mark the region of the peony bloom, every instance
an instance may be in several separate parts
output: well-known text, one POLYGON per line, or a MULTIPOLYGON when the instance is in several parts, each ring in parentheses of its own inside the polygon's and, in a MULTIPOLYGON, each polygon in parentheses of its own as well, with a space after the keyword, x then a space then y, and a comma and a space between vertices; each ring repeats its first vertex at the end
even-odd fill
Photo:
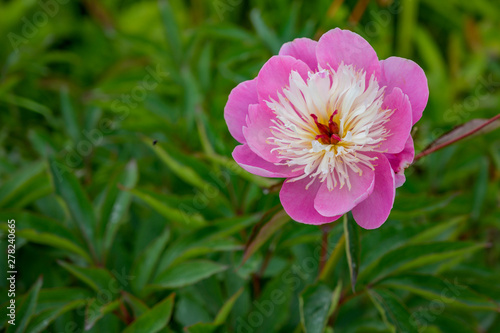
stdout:
POLYGON ((280 192, 280 200, 286 212, 296 221, 309 224, 320 224, 332 222, 351 210, 355 220, 362 228, 371 229, 381 226, 388 217, 395 198, 395 188, 405 183, 404 170, 414 159, 413 141, 410 132, 412 127, 421 117, 428 99, 427 79, 422 69, 411 60, 394 57, 379 61, 375 51, 364 39, 355 33, 337 28, 324 34, 318 42, 305 38, 297 39, 282 46, 278 56, 274 56, 266 62, 255 79, 243 82, 233 89, 228 99, 224 114, 230 133, 241 144, 234 149, 233 158, 244 169, 259 176, 287 178, 280 192))

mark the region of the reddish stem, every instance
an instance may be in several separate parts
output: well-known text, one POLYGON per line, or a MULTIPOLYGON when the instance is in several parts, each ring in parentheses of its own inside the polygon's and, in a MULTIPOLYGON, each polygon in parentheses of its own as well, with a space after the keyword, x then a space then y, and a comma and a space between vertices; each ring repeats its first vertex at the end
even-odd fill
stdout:
POLYGON ((435 146, 421 152, 415 157, 414 161, 416 161, 423 157, 428 155, 436 151, 446 147, 471 135, 477 132, 488 125, 497 120, 500 119, 500 114, 498 114, 481 125, 473 129, 454 139, 435 146))

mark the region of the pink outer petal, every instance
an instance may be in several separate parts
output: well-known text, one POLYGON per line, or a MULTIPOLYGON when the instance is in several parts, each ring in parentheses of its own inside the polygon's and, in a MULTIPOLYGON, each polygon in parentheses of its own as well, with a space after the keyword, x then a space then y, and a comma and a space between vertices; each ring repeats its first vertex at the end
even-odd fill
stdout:
POLYGON ((260 104, 264 109, 268 109, 266 102, 272 99, 278 101, 278 93, 282 92, 283 88, 289 86, 289 78, 292 70, 297 71, 302 77, 306 81, 308 77, 308 73, 310 69, 305 63, 290 56, 273 56, 264 64, 259 73, 257 79, 257 90, 260 104))
POLYGON ((394 110, 389 120, 385 125, 386 129, 390 130, 390 134, 378 149, 378 151, 390 153, 397 153, 403 150, 406 142, 411 130, 412 124, 412 111, 408 96, 404 94, 398 87, 395 87, 390 94, 385 97, 382 107, 385 109, 389 109, 394 110))
POLYGON ((327 183, 323 182, 314 201, 314 207, 321 215, 328 216, 333 216, 342 215, 349 211, 360 202, 369 196, 373 189, 375 176, 373 170, 365 166, 361 166, 362 172, 361 176, 353 171, 351 170, 348 171, 351 187, 350 191, 346 183, 341 189, 339 182, 333 190, 329 191, 327 187, 327 183))
POLYGON ((294 169, 284 165, 276 165, 264 160, 258 156, 246 145, 240 145, 235 147, 233 151, 232 155, 234 159, 242 168, 251 173, 264 177, 281 178, 294 177, 304 173, 302 170, 292 171, 294 169))
POLYGON ((387 59, 380 61, 382 72, 381 84, 388 86, 386 91, 390 91, 395 87, 399 87, 409 98, 412 107, 413 115, 413 125, 420 119, 428 101, 429 93, 427 79, 424 72, 421 67, 411 60, 397 57, 391 57, 387 59))
POLYGON ((270 127, 275 124, 271 121, 277 117, 268 109, 263 109, 257 104, 253 104, 249 106, 247 121, 247 127, 243 127, 243 133, 248 145, 252 150, 252 151, 265 160, 269 162, 276 163, 281 160, 277 151, 270 151, 277 146, 267 143, 268 138, 273 136, 270 127))
POLYGON ((366 77, 367 83, 373 73, 378 80, 381 72, 379 61, 376 52, 367 41, 357 34, 353 32, 336 28, 325 33, 319 40, 316 52, 319 65, 323 68, 332 67, 335 71, 342 62, 347 65, 353 65, 358 69, 364 69, 367 73, 366 77))
POLYGON ((396 187, 399 187, 403 185, 405 181, 404 171, 413 161, 415 155, 413 139, 412 139, 411 135, 407 138, 404 149, 400 152, 396 154, 385 154, 385 155, 389 162, 395 174, 396 183, 396 187))
POLYGON ((316 57, 316 50, 317 42, 308 38, 298 38, 290 42, 284 43, 279 52, 279 55, 286 55, 294 57, 294 58, 302 61, 309 66, 310 70, 317 71, 317 67, 318 63, 316 57))
POLYGON ((255 79, 243 82, 236 86, 231 92, 224 110, 224 117, 229 130, 231 134, 239 143, 246 143, 242 130, 246 123, 246 118, 249 105, 258 103, 257 86, 257 79, 255 79))
POLYGON ((312 180, 307 177, 301 180, 293 182, 289 181, 285 181, 280 192, 280 200, 285 210, 290 217, 296 221, 301 223, 318 225, 336 221, 341 216, 325 217, 318 213, 314 207, 314 199, 322 183, 318 181, 314 181, 306 191, 306 185, 312 180))
POLYGON ((352 211, 353 216, 358 225, 366 229, 374 229, 380 227, 387 219, 393 206, 395 195, 395 184, 394 173, 386 157, 382 154, 376 154, 378 160, 374 161, 375 173, 375 183, 372 194, 367 198, 358 204, 352 211))

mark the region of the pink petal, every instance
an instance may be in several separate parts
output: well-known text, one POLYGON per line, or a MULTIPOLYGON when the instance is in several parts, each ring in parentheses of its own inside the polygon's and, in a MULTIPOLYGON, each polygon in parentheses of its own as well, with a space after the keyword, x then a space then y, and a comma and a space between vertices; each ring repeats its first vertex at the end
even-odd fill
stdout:
POLYGON ((314 207, 321 215, 328 216, 333 216, 342 215, 349 211, 368 196, 372 192, 374 184, 374 171, 366 166, 359 166, 362 170, 362 176, 349 169, 348 174, 351 185, 351 189, 349 189, 346 183, 341 189, 339 183, 329 192, 326 181, 323 182, 314 201, 314 207))
POLYGON ((317 67, 318 63, 316 57, 316 50, 317 42, 308 38, 298 38, 290 42, 284 43, 279 52, 279 55, 286 55, 294 57, 294 58, 302 61, 309 66, 310 70, 317 71, 317 67))
POLYGON ((316 180, 311 184, 306 191, 306 185, 312 180, 307 177, 303 179, 293 182, 289 180, 285 181, 280 192, 280 199, 283 206, 288 215, 293 219, 298 222, 317 225, 332 222, 339 218, 341 216, 329 217, 325 217, 318 213, 314 207, 314 199, 322 183, 316 180))
POLYGON ((257 79, 242 82, 233 89, 230 94, 224 110, 224 117, 231 135, 240 143, 246 143, 242 130, 246 123, 246 118, 249 105, 258 103, 257 86, 257 79))
POLYGON ((377 156, 378 160, 374 161, 375 173, 375 184, 372 192, 370 196, 358 204, 352 211, 353 216, 358 225, 366 229, 374 229, 380 227, 387 219, 393 206, 395 195, 395 184, 394 173, 386 157, 382 154, 375 154, 372 156, 377 156))
POLYGON ((316 52, 319 65, 323 68, 331 67, 335 71, 342 62, 346 65, 353 65, 358 69, 365 69, 367 83, 373 73, 379 79, 381 70, 378 58, 376 52, 367 41, 357 34, 353 32, 336 28, 325 33, 319 40, 316 52))
POLYGON ((404 171, 413 161, 415 155, 413 139, 410 134, 406 140, 404 149, 400 152, 396 154, 385 154, 385 155, 389 162, 395 174, 396 183, 396 187, 399 187, 404 184, 405 180, 404 171))
POLYGON ((269 162, 276 163, 281 160, 277 151, 270 151, 277 146, 267 143, 268 139, 273 136, 270 127, 275 124, 271 121, 276 118, 273 112, 268 109, 262 109, 259 104, 253 104, 249 107, 247 119, 247 127, 243 127, 243 133, 248 145, 252 150, 252 151, 265 160, 269 162))
POLYGON ((413 125, 420 119, 428 101, 429 93, 427 79, 424 72, 421 67, 411 60, 397 57, 391 57, 387 59, 380 61, 382 72, 381 84, 388 86, 386 91, 390 91, 395 87, 399 87, 409 98, 412 107, 413 115, 413 125))
POLYGON ((264 177, 280 178, 293 177, 298 175, 303 174, 303 170, 293 171, 293 168, 289 167, 285 165, 276 165, 264 160, 258 156, 246 145, 237 145, 233 151, 232 155, 234 159, 242 168, 251 173, 264 177))
POLYGON ((264 64, 259 73, 257 79, 257 90, 261 106, 265 109, 267 109, 266 101, 274 100, 278 101, 278 93, 282 92, 283 88, 289 86, 289 78, 292 70, 297 71, 305 81, 307 79, 310 68, 305 63, 290 56, 273 56, 264 64))
POLYGON ((385 109, 389 109, 394 110, 389 120, 385 125, 386 129, 390 130, 390 134, 378 149, 378 151, 390 153, 397 153, 403 150, 408 137, 410 134, 412 126, 412 111, 408 96, 404 94, 398 87, 395 87, 390 94, 385 97, 382 107, 385 109))

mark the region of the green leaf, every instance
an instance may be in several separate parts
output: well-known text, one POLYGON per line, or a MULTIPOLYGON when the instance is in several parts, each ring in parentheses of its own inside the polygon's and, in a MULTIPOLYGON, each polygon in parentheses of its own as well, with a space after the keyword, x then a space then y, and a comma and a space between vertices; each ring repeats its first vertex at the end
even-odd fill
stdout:
POLYGON ((65 169, 63 173, 59 168, 56 161, 52 157, 49 161, 53 184, 54 184, 56 192, 65 202, 74 221, 81 231, 83 236, 87 241, 91 249, 95 249, 94 238, 95 229, 97 224, 92 205, 75 175, 65 169))
POLYGON ((400 276, 390 277, 379 282, 380 285, 411 291, 413 293, 418 294, 430 300, 438 299, 447 304, 465 307, 471 309, 494 310, 500 310, 496 304, 486 296, 481 295, 473 291, 468 287, 458 282, 457 278, 453 281, 430 275, 418 274, 410 274, 400 276))
POLYGON ((228 316, 232 309, 235 303, 238 299, 242 293, 244 289, 240 288, 238 291, 227 300, 217 314, 215 319, 214 319, 213 323, 198 323, 185 328, 185 331, 189 333, 211 333, 215 331, 218 327, 224 324, 227 320, 228 316))
POLYGON ((344 214, 343 223, 346 242, 345 241, 346 249, 346 255, 348 263, 351 280, 351 284, 353 292, 355 291, 355 285, 357 280, 360 263, 360 252, 361 252, 359 235, 358 228, 357 224, 353 221, 349 221, 347 214, 344 214))
POLYGON ((374 262, 361 272, 357 283, 366 283, 370 281, 373 283, 389 275, 394 274, 408 270, 417 268, 472 253, 484 247, 484 244, 477 244, 469 242, 433 242, 431 243, 406 245, 395 249, 389 252, 374 262))
POLYGON ((334 294, 330 288, 324 283, 318 283, 320 284, 311 285, 305 288, 300 297, 300 305, 301 323, 305 333, 320 333, 324 332, 328 319, 331 314, 333 309, 336 304, 334 304, 334 294))
POLYGON ((196 283, 215 274, 216 274, 226 269, 228 267, 214 262, 203 260, 196 260, 194 261, 185 262, 167 269, 158 275, 150 287, 152 289, 168 289, 179 288, 196 283))
POLYGON ((280 211, 273 216, 259 231, 255 237, 249 244, 246 249, 243 257, 242 262, 243 263, 257 251, 267 240, 279 230, 288 222, 291 220, 285 211, 280 211))
POLYGON ((380 289, 380 290, 369 289, 368 292, 370 298, 381 315, 388 328, 395 332, 408 333, 417 333, 419 328, 415 326, 415 323, 411 321, 412 316, 399 299, 393 294, 385 290, 380 289))
POLYGON ((180 32, 176 22, 175 13, 170 4, 170 1, 166 0, 159 0, 158 2, 159 10, 161 17, 170 52, 175 63, 180 64, 182 60, 182 45, 180 37, 180 32))
POLYGON ((6 333, 14 332, 19 333, 24 332, 30 321, 35 311, 39 293, 43 282, 43 278, 39 277, 35 283, 30 289, 26 297, 21 305, 16 310, 16 314, 15 325, 8 325, 6 333))
POLYGON ((27 192, 29 185, 37 176, 43 172, 45 168, 45 164, 42 162, 36 162, 26 166, 11 176, 9 180, 2 184, 0 188, 0 207, 4 207, 12 198, 17 196, 21 193, 27 192))
POLYGON ((278 38, 275 32, 268 27, 263 20, 260 11, 255 7, 250 13, 250 18, 253 25, 256 31, 259 36, 269 48, 273 54, 277 54, 282 44, 278 38))
POLYGON ((182 210, 171 207, 154 197, 150 194, 138 189, 134 189, 130 191, 130 192, 137 197, 142 200, 154 209, 163 216, 173 223, 182 224, 191 228, 194 228, 206 225, 207 223, 200 213, 189 214, 182 210))
POLYGON ((340 238, 325 264, 321 272, 319 277, 319 281, 325 282, 330 280, 333 274, 334 270, 342 256, 345 250, 345 245, 346 241, 345 234, 342 234, 341 238, 340 238))
POLYGON ((205 181, 194 169, 187 165, 182 164, 175 159, 162 148, 158 145, 152 146, 151 144, 152 140, 149 138, 144 138, 143 142, 154 151, 164 164, 175 174, 181 179, 187 183, 197 188, 203 192, 212 192, 217 191, 212 184, 205 181))
POLYGON ((82 300, 90 299, 94 295, 92 291, 84 288, 68 287, 61 287, 57 288, 51 288, 41 289, 39 295, 37 306, 37 313, 48 309, 61 308, 70 303, 75 299, 82 300))
POLYGON ((65 313, 75 309, 83 306, 87 302, 84 300, 75 300, 61 306, 53 307, 48 308, 41 312, 37 315, 33 317, 28 326, 25 332, 33 333, 37 333, 46 331, 46 328, 56 319, 61 316, 65 313))
POLYGON ((133 281, 133 285, 137 291, 141 291, 151 278, 158 261, 170 237, 170 229, 167 227, 162 233, 162 234, 153 241, 136 259, 131 271, 131 274, 137 278, 133 281))
POLYGON ((148 306, 141 300, 137 298, 133 295, 123 291, 122 296, 126 303, 129 305, 133 312, 134 316, 134 318, 136 318, 140 316, 144 313, 149 310, 148 306))
MULTIPOLYGON (((440 223, 436 223, 435 226, 430 227, 425 229, 425 230, 409 239, 406 244, 416 244, 436 240, 437 237, 441 238, 445 235, 452 234, 456 233, 456 229, 459 229, 458 226, 466 221, 467 217, 465 216, 459 216, 461 217, 454 218, 447 222, 440 223)), ((443 240, 442 238, 438 240, 443 240)))
POLYGON ((120 305, 123 300, 119 299, 115 300, 106 304, 103 304, 95 299, 92 299, 87 305, 85 313, 85 330, 90 330, 96 323, 99 320, 107 314, 117 309, 120 305))
POLYGON ((253 214, 255 215, 244 216, 214 221, 209 225, 191 232, 178 239, 170 245, 161 258, 159 262, 157 271, 161 272, 165 270, 171 265, 177 262, 183 258, 185 259, 193 255, 201 253, 207 254, 212 252, 223 251, 230 249, 234 249, 234 242, 231 246, 232 241, 229 236, 234 234, 246 228, 260 220, 262 216, 261 214, 253 214))
MULTIPOLYGON (((90 263, 91 259, 86 250, 82 248, 81 243, 65 226, 54 220, 36 215, 26 212, 15 213, 16 219, 16 233, 18 237, 23 238, 31 242, 49 246, 74 253, 90 263)), ((14 215, 12 213, 0 213, 0 220, 7 220, 14 215)), ((0 230, 7 230, 7 224, 3 223, 0 226, 0 230)))
POLYGON ((241 295, 244 289, 240 288, 238 291, 227 300, 217 314, 215 318, 214 323, 216 325, 221 325, 226 322, 227 319, 235 303, 241 295))
POLYGON ((64 120, 64 127, 67 132, 69 136, 75 144, 79 141, 80 137, 80 131, 76 114, 75 110, 71 103, 67 87, 63 87, 60 92, 61 113, 64 120))
POLYGON ((206 156, 213 162, 228 169, 230 172, 235 174, 263 188, 268 188, 276 184, 276 181, 268 178, 257 176, 248 172, 239 166, 234 160, 230 159, 225 156, 221 156, 216 154, 211 154, 206 156))
POLYGON ((170 319, 172 313, 175 294, 172 294, 166 298, 162 301, 157 304, 138 318, 129 326, 122 333, 144 333, 142 332, 154 333, 159 331, 165 327, 168 323, 170 319))
POLYGON ((125 168, 114 180, 108 187, 104 201, 100 220, 100 226, 99 230, 104 234, 103 247, 106 253, 110 250, 117 231, 124 217, 127 212, 133 195, 128 191, 118 189, 118 186, 122 186, 127 189, 132 188, 136 185, 138 178, 138 172, 136 160, 131 160, 125 167, 125 168))
POLYGON ((110 272, 105 269, 101 268, 86 268, 66 263, 67 262, 58 261, 59 264, 80 280, 86 284, 91 288, 97 292, 108 290, 112 287, 116 287, 118 284, 114 277, 112 276, 110 272))

